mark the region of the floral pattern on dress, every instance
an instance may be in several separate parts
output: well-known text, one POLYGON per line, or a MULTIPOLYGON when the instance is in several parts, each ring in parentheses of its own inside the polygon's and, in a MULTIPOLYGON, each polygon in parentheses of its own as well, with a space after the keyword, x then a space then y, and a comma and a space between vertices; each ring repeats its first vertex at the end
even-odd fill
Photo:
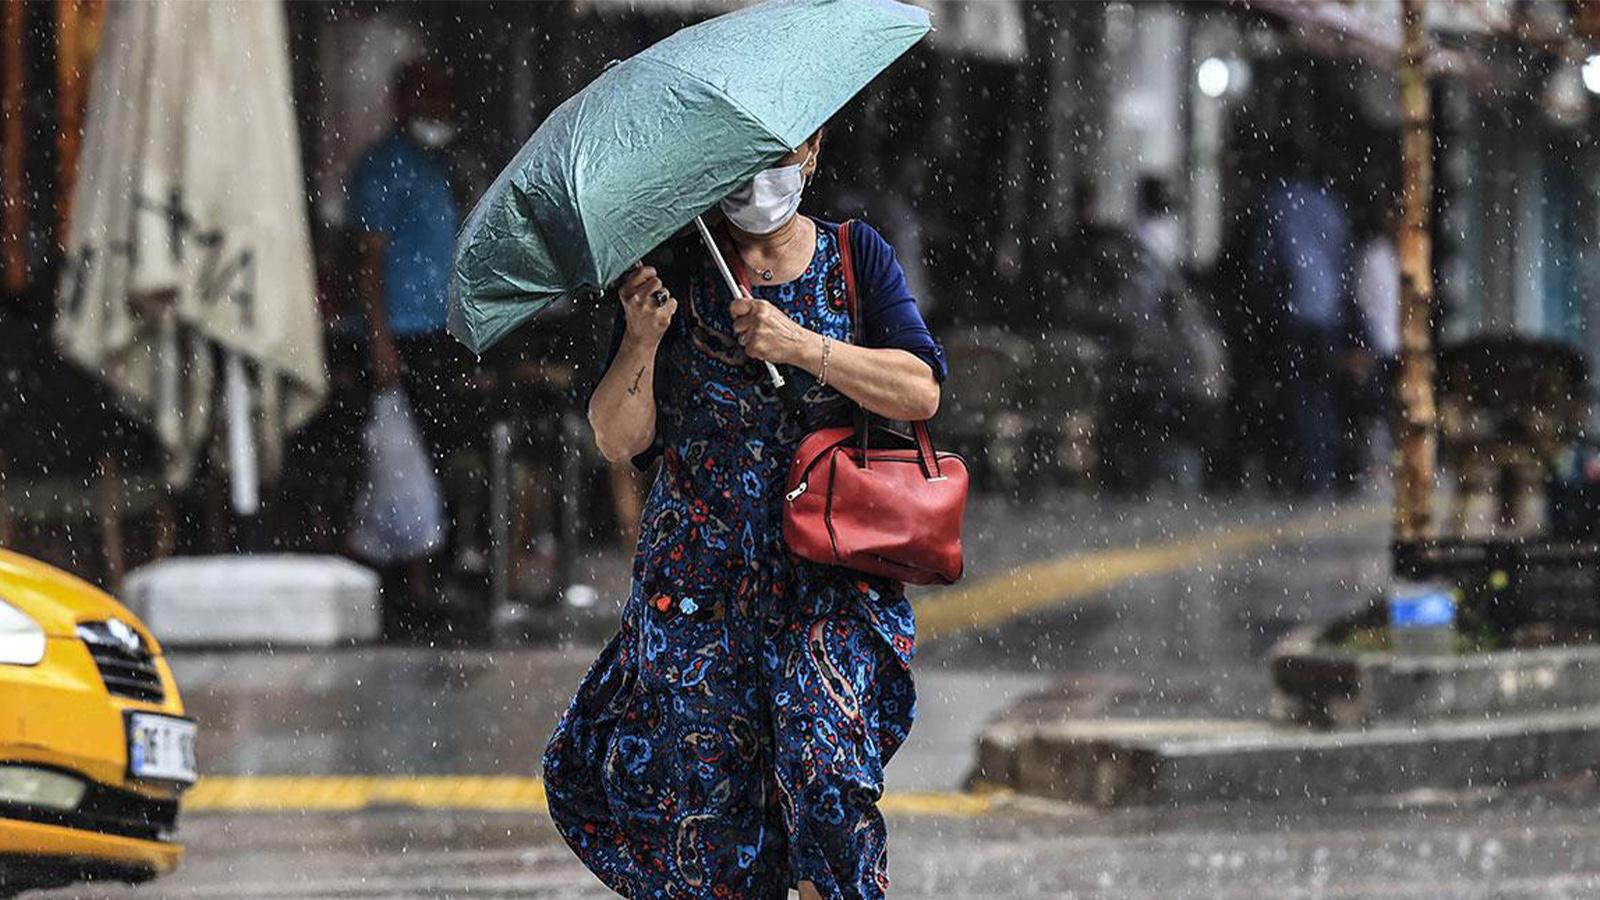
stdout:
MULTIPOLYGON (((708 259, 693 274, 657 360, 656 402, 662 461, 642 516, 632 584, 619 627, 577 690, 543 757, 551 817, 577 855, 608 887, 627 897, 781 898, 801 880, 810 880, 828 898, 881 898, 887 889, 886 832, 877 804, 883 788, 883 767, 906 738, 915 714, 915 694, 909 668, 914 649, 913 613, 899 583, 793 557, 780 536, 784 483, 797 443, 809 429, 848 413, 848 402, 801 370, 786 370, 800 410, 769 386, 764 365, 745 358, 733 336, 726 290, 708 259)), ((801 277, 782 285, 755 285, 752 291, 804 326, 841 342, 851 339, 836 230, 819 226, 813 260, 801 277)))

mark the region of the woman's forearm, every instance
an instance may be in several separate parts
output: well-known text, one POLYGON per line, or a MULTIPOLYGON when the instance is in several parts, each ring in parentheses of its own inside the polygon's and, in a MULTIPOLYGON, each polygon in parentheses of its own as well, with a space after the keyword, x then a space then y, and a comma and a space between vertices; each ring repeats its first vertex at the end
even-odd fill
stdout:
POLYGON ((599 450, 608 461, 615 462, 631 458, 649 447, 655 436, 656 409, 653 388, 657 344, 630 337, 625 337, 614 359, 590 398, 588 416, 599 450))
MULTIPOLYGON (((828 343, 826 380, 828 384, 873 413, 895 420, 916 421, 931 418, 937 410, 940 398, 940 386, 926 362, 909 352, 893 348, 867 348, 829 339, 828 343)), ((813 375, 821 375, 823 338, 811 332, 808 346, 796 363, 813 375)))

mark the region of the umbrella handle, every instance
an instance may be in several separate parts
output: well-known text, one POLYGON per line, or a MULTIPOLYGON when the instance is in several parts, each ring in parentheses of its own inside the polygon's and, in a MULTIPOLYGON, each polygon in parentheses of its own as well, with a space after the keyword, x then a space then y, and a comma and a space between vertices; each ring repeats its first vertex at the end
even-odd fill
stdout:
MULTIPOLYGON (((741 296, 741 289, 716 243, 709 229, 700 215, 694 220, 703 242, 711 255, 720 273, 734 298, 741 296)), ((776 366, 769 361, 764 361, 772 384, 776 388, 783 388, 785 381, 776 366)))

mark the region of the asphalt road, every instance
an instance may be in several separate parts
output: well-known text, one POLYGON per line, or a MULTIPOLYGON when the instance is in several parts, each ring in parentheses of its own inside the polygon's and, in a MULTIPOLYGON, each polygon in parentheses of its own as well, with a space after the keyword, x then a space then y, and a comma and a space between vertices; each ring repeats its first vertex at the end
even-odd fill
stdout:
MULTIPOLYGON (((1600 821, 1593 784, 1586 782, 1532 794, 1484 798, 1437 798, 1312 810, 1288 808, 1214 808, 1093 814, 1042 805, 1003 806, 980 814, 891 815, 891 896, 899 898, 1227 898, 1575 898, 1600 896, 1600 821)), ((85 898, 145 896, 225 900, 308 898, 595 898, 610 896, 575 862, 541 815, 393 809, 354 814, 198 814, 186 826, 191 859, 180 875, 137 891, 117 888, 69 894, 85 898)))
MULTIPOLYGON (((1101 812, 1009 798, 975 798, 960 792, 976 732, 998 714, 1257 716, 1269 698, 1261 657, 1284 630, 1358 604, 1380 581, 1385 531, 1373 506, 1298 511, 1190 504, 1177 497, 1120 509, 1073 498, 1047 498, 1024 506, 990 503, 974 511, 974 579, 952 604, 934 593, 918 599, 928 635, 918 660, 920 721, 888 773, 894 897, 1600 897, 1600 792, 1589 780, 1500 795, 1408 798, 1307 807, 1284 804, 1101 812)), ((212 781, 196 789, 182 830, 190 858, 178 875, 134 892, 113 886, 61 896, 198 898, 597 897, 606 895, 566 851, 544 817, 534 763, 550 726, 595 650, 592 644, 488 652, 379 649, 333 653, 180 655, 178 675, 205 730, 199 752, 212 781), (493 784, 458 776, 502 776, 493 784)))

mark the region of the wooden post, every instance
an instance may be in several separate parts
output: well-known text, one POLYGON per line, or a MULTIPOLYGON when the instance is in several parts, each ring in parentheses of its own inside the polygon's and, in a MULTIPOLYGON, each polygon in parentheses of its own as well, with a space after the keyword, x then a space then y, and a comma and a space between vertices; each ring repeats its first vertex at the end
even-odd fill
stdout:
POLYGON ((0 69, 0 269, 5 290, 20 294, 28 285, 26 235, 28 226, 23 172, 25 131, 24 110, 25 72, 24 5, 22 0, 0 0, 0 61, 4 62, 0 69))
POLYGON ((1427 36, 1424 0, 1402 0, 1403 40, 1400 70, 1401 136, 1401 230, 1398 247, 1401 276, 1400 334, 1401 342, 1397 391, 1398 407, 1398 450, 1393 534, 1397 542, 1409 542, 1431 537, 1436 453, 1436 406, 1434 392, 1434 350, 1432 340, 1433 300, 1430 235, 1430 212, 1432 200, 1432 145, 1427 36))
POLYGON ((57 122, 57 159, 58 165, 57 200, 58 243, 65 245, 76 162, 81 141, 82 121, 81 75, 80 56, 81 49, 79 0, 58 0, 56 6, 57 122))
POLYGON ((57 52, 58 86, 58 187, 57 192, 58 244, 65 246, 69 229, 73 192, 82 145, 89 79, 100 45, 106 13, 105 0, 60 0, 57 4, 57 52))

